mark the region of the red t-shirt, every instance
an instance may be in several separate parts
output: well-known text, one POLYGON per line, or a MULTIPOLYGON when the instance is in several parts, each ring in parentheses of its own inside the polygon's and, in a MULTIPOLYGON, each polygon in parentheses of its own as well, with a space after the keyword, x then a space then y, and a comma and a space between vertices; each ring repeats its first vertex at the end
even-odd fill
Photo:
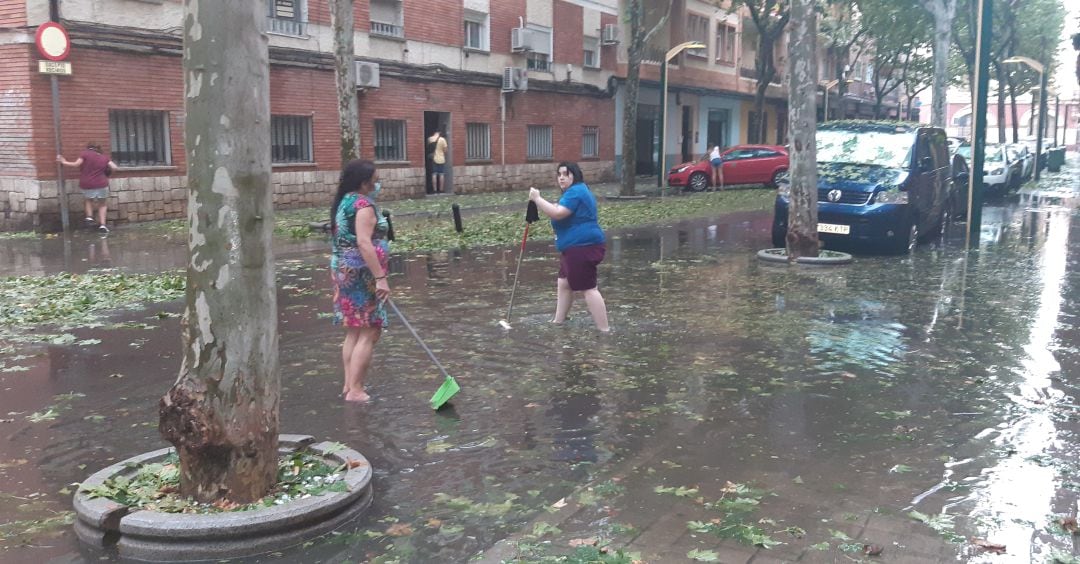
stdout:
POLYGON ((83 162, 80 167, 80 174, 79 185, 81 189, 97 189, 109 186, 109 180, 104 171, 108 168, 109 158, 97 152, 90 149, 86 149, 79 155, 83 162))

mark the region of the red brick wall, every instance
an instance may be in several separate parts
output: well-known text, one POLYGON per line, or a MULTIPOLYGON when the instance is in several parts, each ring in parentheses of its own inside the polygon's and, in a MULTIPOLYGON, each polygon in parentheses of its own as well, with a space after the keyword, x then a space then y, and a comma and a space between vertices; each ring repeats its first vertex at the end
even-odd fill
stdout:
POLYGON ((519 17, 523 18, 526 14, 526 0, 494 0, 490 2, 491 51, 498 53, 511 53, 510 43, 511 35, 511 29, 519 26, 519 17))
MULTIPOLYGON (((33 176, 35 172, 32 151, 33 144, 32 131, 47 126, 51 132, 51 121, 41 122, 39 127, 35 129, 32 117, 30 83, 32 59, 29 52, 35 47, 25 44, 0 45, 0 170, 4 176, 33 176)), ((46 88, 46 97, 37 99, 45 102, 37 104, 48 106, 49 96, 46 88)))
MULTIPOLYGON (((601 45, 601 65, 602 69, 612 72, 616 72, 618 68, 617 61, 619 44, 615 44, 608 46, 601 45)), ((609 24, 617 25, 620 22, 617 15, 601 13, 601 30, 609 24)))
MULTIPOLYGON (((82 48, 73 50, 69 59, 73 67, 73 75, 60 80, 62 128, 62 152, 69 159, 74 159, 90 140, 100 143, 105 152, 111 152, 109 133, 109 109, 159 110, 168 112, 172 164, 176 171, 139 171, 138 176, 182 174, 186 167, 183 149, 183 82, 179 58, 170 56, 136 55, 82 48)), ((53 165, 55 153, 52 135, 49 79, 41 74, 32 77, 34 122, 40 125, 34 129, 34 158, 43 178, 54 179, 53 165)))
MULTIPOLYGON (((71 56, 74 76, 61 79, 63 153, 73 159, 88 141, 97 141, 110 153, 108 109, 151 109, 169 112, 172 170, 120 172, 119 176, 183 175, 186 167, 183 139, 183 81, 179 58, 80 49, 71 56)), ((405 119, 408 166, 424 167, 425 158, 423 119, 425 111, 450 112, 453 164, 465 165, 466 122, 489 123, 492 163, 500 164, 500 94, 498 88, 434 82, 408 82, 384 76, 381 88, 361 93, 359 101, 362 157, 374 158, 374 120, 379 119, 405 119)), ((613 160, 614 99, 528 91, 507 95, 506 164, 526 163, 526 125, 553 125, 554 160, 581 159, 581 126, 592 125, 600 127, 600 160, 613 160)), ((333 72, 276 65, 271 68, 271 110, 274 115, 312 115, 313 155, 316 166, 275 167, 275 171, 288 170, 339 170, 338 125, 333 72)), ((53 178, 53 148, 48 78, 30 75, 25 62, 22 67, 32 84, 34 100, 47 101, 33 104, 33 122, 47 125, 35 127, 31 153, 42 178, 53 178)))
POLYGON ((0 27, 21 27, 27 25, 26 16, 26 0, 0 0, 0 27))
POLYGON ((583 67, 583 7, 557 0, 553 3, 553 32, 554 52, 553 61, 563 64, 571 64, 578 69, 583 67))
MULTIPOLYGON (((403 8, 404 12, 404 32, 407 39, 445 45, 460 46, 464 44, 463 2, 459 0, 451 2, 443 0, 423 0, 409 1, 405 0, 403 8)), ((499 4, 500 0, 494 0, 491 4, 499 4)))

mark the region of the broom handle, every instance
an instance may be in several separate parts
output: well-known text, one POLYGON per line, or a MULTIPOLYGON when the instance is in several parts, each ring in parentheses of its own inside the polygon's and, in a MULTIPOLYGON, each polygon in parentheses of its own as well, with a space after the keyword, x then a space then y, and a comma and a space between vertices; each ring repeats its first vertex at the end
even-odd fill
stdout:
POLYGON ((514 282, 512 286, 512 290, 508 309, 506 317, 508 324, 511 317, 516 289, 518 282, 519 275, 528 236, 529 229, 532 224, 527 222, 522 241, 516 268, 514 282))
POLYGON ((449 374, 439 361, 434 354, 421 338, 415 330, 393 302, 388 298, 386 301, 408 330, 427 354, 445 378, 450 378, 449 374))

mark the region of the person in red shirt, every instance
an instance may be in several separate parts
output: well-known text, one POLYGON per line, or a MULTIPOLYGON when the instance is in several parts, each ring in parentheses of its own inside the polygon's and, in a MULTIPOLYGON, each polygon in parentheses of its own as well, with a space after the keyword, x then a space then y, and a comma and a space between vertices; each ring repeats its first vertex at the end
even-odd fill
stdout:
POLYGON ((99 145, 92 142, 82 152, 76 161, 68 161, 61 155, 56 156, 57 162, 65 166, 80 168, 79 188, 83 191, 84 199, 85 221, 88 227, 94 224, 93 214, 93 207, 96 203, 98 216, 98 230, 103 233, 108 233, 110 229, 106 225, 109 176, 117 168, 116 164, 103 154, 99 145))

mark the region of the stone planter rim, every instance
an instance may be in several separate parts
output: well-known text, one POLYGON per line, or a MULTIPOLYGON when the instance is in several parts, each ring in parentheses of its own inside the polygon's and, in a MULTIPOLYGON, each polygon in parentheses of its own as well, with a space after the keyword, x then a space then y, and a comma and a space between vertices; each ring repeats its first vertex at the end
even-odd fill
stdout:
POLYGON ((122 558, 153 561, 170 560, 204 560, 248 556, 280 549, 326 533, 361 513, 371 502, 372 469, 367 459, 357 451, 329 442, 316 443, 313 437, 302 435, 279 435, 279 453, 286 455, 305 449, 335 465, 347 465, 342 481, 348 486, 346 492, 330 492, 305 498, 292 499, 282 504, 242 511, 201 514, 178 514, 131 508, 104 498, 89 498, 82 488, 95 486, 114 476, 134 473, 138 465, 161 460, 175 450, 163 448, 121 461, 97 472, 84 481, 74 497, 73 503, 77 518, 76 531, 84 542, 108 549, 114 544, 122 558))

